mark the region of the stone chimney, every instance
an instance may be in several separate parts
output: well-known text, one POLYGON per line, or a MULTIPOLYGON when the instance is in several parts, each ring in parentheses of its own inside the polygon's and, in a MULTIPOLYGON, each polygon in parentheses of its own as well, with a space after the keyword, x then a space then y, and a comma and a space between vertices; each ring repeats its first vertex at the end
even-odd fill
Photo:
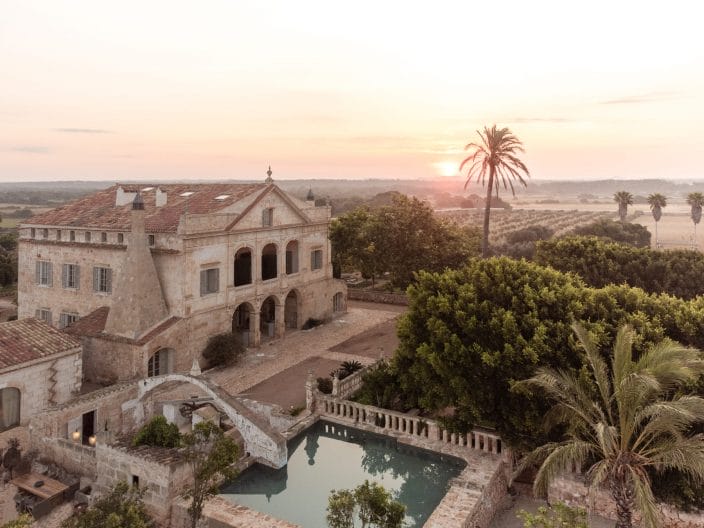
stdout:
POLYGON ((315 205, 315 196, 311 188, 310 187, 308 193, 306 197, 306 202, 310 205, 315 205))
POLYGON ((167 193, 163 191, 159 188, 157 187, 155 191, 155 199, 156 207, 161 207, 167 204, 167 193))
POLYGON ((132 202, 131 221, 131 231, 128 236, 128 242, 121 268, 112 271, 116 274, 113 281, 112 301, 105 327, 105 333, 136 339, 168 316, 168 312, 154 262, 148 244, 148 240, 145 230, 145 216, 144 203, 139 191, 132 202))
POLYGON ((116 200, 115 205, 120 206, 125 205, 131 202, 135 197, 136 193, 132 192, 128 192, 124 190, 121 186, 118 186, 116 192, 116 200))

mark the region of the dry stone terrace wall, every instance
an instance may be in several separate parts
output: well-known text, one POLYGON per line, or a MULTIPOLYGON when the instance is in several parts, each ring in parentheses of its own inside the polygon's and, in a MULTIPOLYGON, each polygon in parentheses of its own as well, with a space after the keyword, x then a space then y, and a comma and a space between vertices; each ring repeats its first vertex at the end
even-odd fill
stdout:
POLYGON ((366 302, 371 302, 385 304, 408 306, 408 297, 404 294, 386 292, 381 292, 348 288, 348 299, 366 302))
MULTIPOLYGON (((548 492, 548 502, 562 501, 571 506, 578 506, 586 509, 591 512, 616 521, 616 510, 614 501, 606 490, 590 490, 586 485, 582 476, 571 473, 555 479, 550 486, 548 492)), ((691 513, 681 512, 665 504, 659 504, 659 509, 662 515, 662 528, 702 528, 704 524, 704 512, 695 512, 691 513)), ((640 521, 640 517, 636 512, 634 519, 636 525, 640 521)))

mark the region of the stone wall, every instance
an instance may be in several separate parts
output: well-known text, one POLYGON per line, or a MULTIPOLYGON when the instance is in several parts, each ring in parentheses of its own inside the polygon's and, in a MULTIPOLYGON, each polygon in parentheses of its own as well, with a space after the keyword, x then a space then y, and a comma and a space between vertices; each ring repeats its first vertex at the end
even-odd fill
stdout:
MULTIPOLYGON (((297 525, 274 518, 264 513, 253 510, 244 506, 234 504, 220 497, 214 497, 205 504, 203 515, 204 520, 201 526, 206 528, 301 528, 297 525)), ((191 526, 187 510, 189 503, 182 500, 173 504, 170 528, 190 528, 191 526)))
MULTIPOLYGON (((548 498, 550 502, 561 501, 573 507, 578 506, 586 509, 591 512, 616 521, 616 513, 615 503, 606 490, 597 490, 590 492, 581 475, 570 474, 561 476, 552 482, 548 491, 548 498)), ((662 528, 701 528, 704 524, 704 512, 687 513, 678 511, 667 504, 659 504, 659 509, 662 515, 662 528)), ((636 514, 634 520, 638 520, 640 515, 636 514)))
POLYGON ((20 425, 27 425, 30 419, 52 405, 64 403, 80 391, 82 375, 82 361, 80 347, 68 353, 61 355, 56 355, 44 360, 31 363, 22 364, 17 367, 8 368, 0 372, 0 388, 13 387, 20 389, 20 425))
POLYGON ((365 290, 350 288, 348 291, 348 299, 353 300, 386 304, 399 305, 408 306, 408 300, 407 295, 403 294, 365 290))

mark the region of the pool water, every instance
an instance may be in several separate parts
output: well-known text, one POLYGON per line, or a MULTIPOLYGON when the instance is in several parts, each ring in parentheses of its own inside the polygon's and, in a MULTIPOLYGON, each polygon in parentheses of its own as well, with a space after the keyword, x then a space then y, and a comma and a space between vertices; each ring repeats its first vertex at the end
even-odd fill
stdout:
POLYGON ((319 422, 289 442, 289 459, 287 467, 277 470, 258 464, 247 469, 233 481, 221 489, 221 497, 307 528, 327 528, 325 519, 328 497, 332 489, 353 489, 366 479, 380 484, 407 507, 405 523, 410 527, 421 527, 441 500, 449 487, 449 481, 464 469, 465 462, 458 459, 399 444, 393 439, 326 422, 319 422))

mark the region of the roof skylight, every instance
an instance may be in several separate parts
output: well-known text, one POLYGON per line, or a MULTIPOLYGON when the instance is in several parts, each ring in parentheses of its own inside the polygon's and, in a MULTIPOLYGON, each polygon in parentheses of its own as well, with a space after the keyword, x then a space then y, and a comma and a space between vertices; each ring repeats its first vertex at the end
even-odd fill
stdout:
POLYGON ((216 200, 224 200, 230 197, 231 196, 227 194, 223 194, 215 197, 216 200))
POLYGON ((154 187, 147 187, 145 188, 144 188, 140 191, 145 192, 150 191, 154 189, 154 187))
POLYGON ((183 197, 187 197, 192 195, 195 193, 192 191, 187 191, 179 194, 181 195, 179 196, 183 197))

